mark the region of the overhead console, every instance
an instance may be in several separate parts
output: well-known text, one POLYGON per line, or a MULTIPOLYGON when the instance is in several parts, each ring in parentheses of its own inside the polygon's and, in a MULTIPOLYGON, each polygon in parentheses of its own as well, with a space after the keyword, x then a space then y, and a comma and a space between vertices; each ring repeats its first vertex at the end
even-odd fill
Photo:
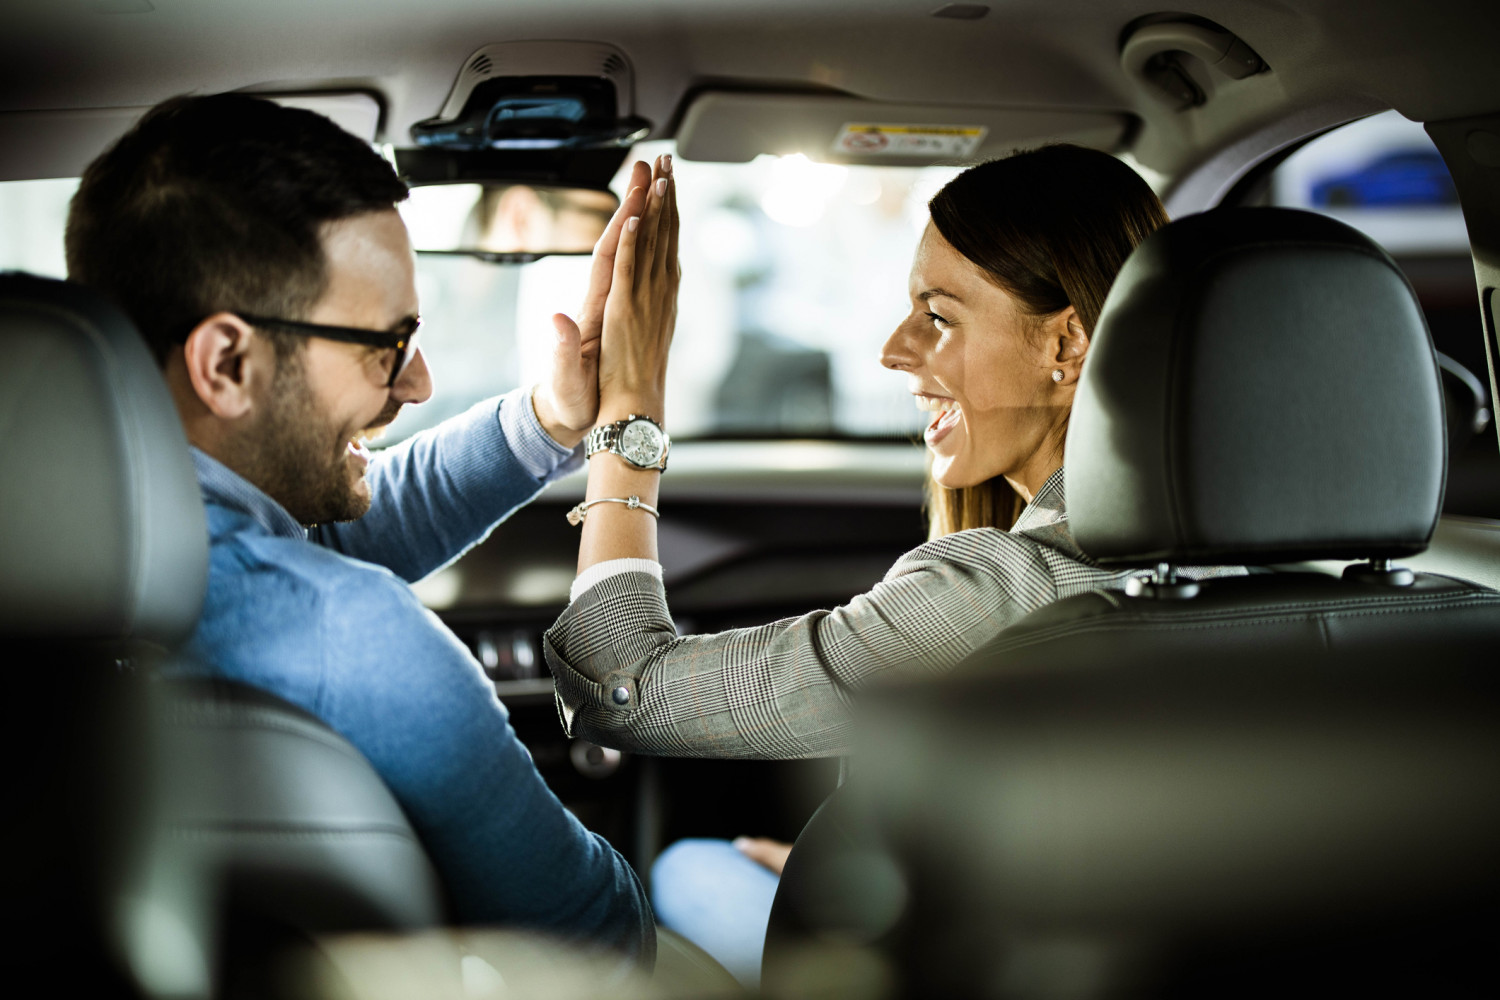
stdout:
POLYGON ((1118 149, 1133 121, 1129 115, 1106 112, 896 103, 866 100, 852 95, 705 90, 690 101, 677 132, 677 155, 688 160, 745 162, 762 153, 803 154, 817 161, 847 164, 907 166, 981 161, 1051 141, 1064 141, 1106 150, 1118 149))
POLYGON ((632 114, 634 91, 633 71, 623 52, 605 43, 557 41, 495 43, 481 47, 467 59, 439 115, 412 125, 412 140, 420 147, 466 151, 612 147, 629 145, 649 133, 649 122, 632 114))
POLYGON ((411 125, 412 148, 396 149, 396 161, 403 178, 415 185, 500 180, 605 188, 632 144, 650 134, 651 123, 634 114, 634 70, 623 52, 611 44, 579 41, 524 41, 488 44, 475 51, 465 61, 446 100, 436 116, 411 125))

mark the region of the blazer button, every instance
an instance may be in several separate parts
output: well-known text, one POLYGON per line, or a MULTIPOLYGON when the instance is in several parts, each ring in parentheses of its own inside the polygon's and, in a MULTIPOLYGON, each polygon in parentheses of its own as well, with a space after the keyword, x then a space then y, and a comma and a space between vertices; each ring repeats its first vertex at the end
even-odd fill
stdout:
POLYGON ((629 703, 631 695, 629 688, 625 686, 620 686, 613 689, 611 696, 614 703, 621 706, 625 706, 629 703))

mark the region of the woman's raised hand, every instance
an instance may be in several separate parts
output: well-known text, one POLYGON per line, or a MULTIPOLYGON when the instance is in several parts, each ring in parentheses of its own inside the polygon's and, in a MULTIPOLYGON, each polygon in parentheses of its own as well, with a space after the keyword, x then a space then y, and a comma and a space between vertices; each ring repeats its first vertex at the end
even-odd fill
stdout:
MULTIPOLYGON (((610 423, 637 413, 664 423, 664 392, 667 358, 674 328, 679 277, 677 215, 670 157, 661 157, 648 175, 644 164, 637 164, 622 212, 627 212, 610 260, 598 352, 599 423, 610 423), (634 186, 636 177, 644 180, 644 189, 634 186)), ((657 559, 656 518, 633 505, 603 502, 592 510, 582 527, 579 556, 580 571, 598 563, 619 558, 657 559)), ((590 457, 586 500, 633 498, 652 507, 657 503, 660 475, 656 469, 641 469, 604 450, 590 457)), ((599 269, 604 266, 606 237, 596 249, 594 288, 601 286, 599 269)))
POLYGON ((678 259, 678 221, 670 155, 658 158, 647 187, 644 210, 625 221, 613 259, 612 278, 604 304, 602 338, 599 363, 600 422, 615 421, 635 412, 664 422, 665 380, 668 353, 674 331, 680 270, 678 259))

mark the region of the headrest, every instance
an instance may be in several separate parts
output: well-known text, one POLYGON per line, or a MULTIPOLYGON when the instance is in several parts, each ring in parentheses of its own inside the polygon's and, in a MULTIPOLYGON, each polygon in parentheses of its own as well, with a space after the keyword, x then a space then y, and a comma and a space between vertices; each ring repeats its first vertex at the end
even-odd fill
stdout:
POLYGON ((199 616, 208 574, 206 521, 184 433, 158 367, 127 317, 97 294, 76 285, 14 274, 0 275, 0 554, 0 636, 142 640, 170 647, 190 635, 199 616))
POLYGON ((1406 556, 1424 550, 1437 522, 1445 476, 1443 404, 1435 355, 1421 310, 1405 277, 1386 253, 1357 231, 1323 216, 1282 209, 1221 209, 1173 222, 1148 238, 1128 259, 1106 299, 1076 396, 1066 444, 1066 492, 1071 528, 1081 549, 1105 565, 1261 563, 1317 558, 1365 559, 1406 556))

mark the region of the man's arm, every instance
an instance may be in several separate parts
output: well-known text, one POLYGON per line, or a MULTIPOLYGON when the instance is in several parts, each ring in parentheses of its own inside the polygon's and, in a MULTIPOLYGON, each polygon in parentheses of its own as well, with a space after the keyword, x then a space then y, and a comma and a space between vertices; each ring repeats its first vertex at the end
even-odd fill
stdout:
POLYGON ((600 837, 586 830, 545 785, 481 670, 462 644, 405 589, 377 576, 366 586, 346 581, 338 588, 338 606, 322 613, 323 686, 312 709, 364 753, 393 792, 435 862, 460 921, 520 926, 625 952, 649 966, 655 947, 655 924, 644 892, 629 865, 600 837))
POLYGON ((310 540, 358 559, 385 566, 407 581, 418 580, 451 561, 487 536, 493 528, 539 492, 545 483, 577 467, 575 452, 555 442, 542 427, 532 407, 529 390, 521 389, 481 403, 469 410, 374 456, 368 474, 372 497, 371 511, 355 522, 318 526, 309 533, 310 540))

